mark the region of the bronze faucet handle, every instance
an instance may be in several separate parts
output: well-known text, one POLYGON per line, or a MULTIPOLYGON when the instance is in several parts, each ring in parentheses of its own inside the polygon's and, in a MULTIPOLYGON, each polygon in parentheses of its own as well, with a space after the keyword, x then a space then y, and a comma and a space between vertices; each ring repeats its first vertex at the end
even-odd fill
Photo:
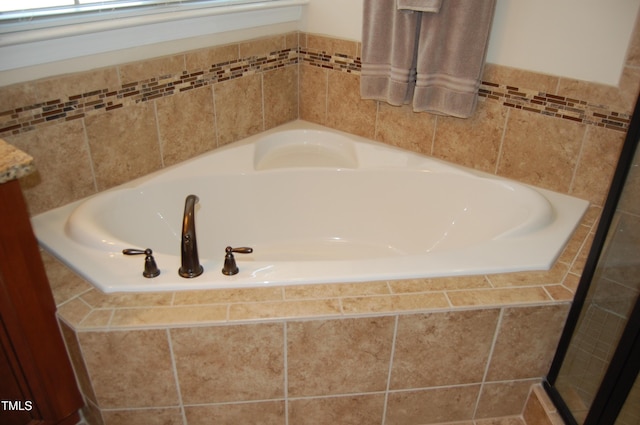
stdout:
POLYGON ((237 274, 239 272, 233 253, 249 254, 253 252, 253 249, 249 247, 244 247, 234 248, 227 246, 225 250, 226 254, 225 255, 224 266, 222 270, 223 274, 228 276, 237 274))
POLYGON ((145 264, 143 273, 142 273, 145 278, 152 278, 157 277, 160 273, 159 269, 152 254, 153 254, 152 250, 148 248, 144 250, 136 249, 128 248, 130 249, 123 249, 122 253, 125 255, 138 255, 145 254, 145 264))

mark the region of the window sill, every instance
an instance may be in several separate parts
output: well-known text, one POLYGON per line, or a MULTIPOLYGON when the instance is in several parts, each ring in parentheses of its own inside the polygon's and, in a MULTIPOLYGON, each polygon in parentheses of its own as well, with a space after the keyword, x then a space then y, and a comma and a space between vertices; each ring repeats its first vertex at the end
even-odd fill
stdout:
POLYGON ((0 72, 86 56, 159 43, 189 38, 288 22, 299 21, 302 16, 302 7, 310 0, 279 0, 201 9, 197 9, 128 17, 97 22, 81 23, 49 28, 44 28, 0 34, 0 72))

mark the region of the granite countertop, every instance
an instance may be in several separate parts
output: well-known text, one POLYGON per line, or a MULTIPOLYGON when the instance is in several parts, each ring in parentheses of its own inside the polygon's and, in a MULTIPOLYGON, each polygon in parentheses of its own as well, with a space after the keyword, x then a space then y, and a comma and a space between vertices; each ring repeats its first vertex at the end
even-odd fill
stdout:
POLYGON ((32 173, 35 169, 33 165, 33 158, 29 155, 0 139, 0 184, 5 183, 12 180, 17 179, 32 173))

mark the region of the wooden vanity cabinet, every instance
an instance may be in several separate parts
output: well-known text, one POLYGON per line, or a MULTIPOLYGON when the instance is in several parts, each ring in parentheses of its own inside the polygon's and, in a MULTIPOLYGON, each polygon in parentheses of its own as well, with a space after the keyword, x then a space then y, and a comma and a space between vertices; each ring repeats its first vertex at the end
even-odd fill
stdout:
POLYGON ((56 308, 35 237, 31 225, 23 195, 18 180, 0 184, 0 424, 7 425, 39 424, 74 425, 80 420, 78 411, 83 404, 61 335, 55 315, 56 308))

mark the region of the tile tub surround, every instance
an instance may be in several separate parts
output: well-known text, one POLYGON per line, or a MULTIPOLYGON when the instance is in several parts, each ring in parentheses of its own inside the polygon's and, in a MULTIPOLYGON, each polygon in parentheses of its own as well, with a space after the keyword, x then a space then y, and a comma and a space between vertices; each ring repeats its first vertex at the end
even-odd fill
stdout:
POLYGON ((477 113, 469 120, 414 113, 407 107, 395 107, 359 98, 360 43, 305 33, 289 33, 245 42, 209 48, 166 57, 4 87, 0 87, 0 136, 34 157, 39 172, 21 182, 32 214, 46 211, 234 141, 299 118, 553 190, 590 200, 593 204, 602 206, 640 84, 640 60, 633 47, 618 88, 486 64, 477 113))
POLYGON ((295 286, 285 287, 104 295, 45 252, 43 257, 58 309, 61 326, 86 404, 85 415, 90 424, 120 424, 148 418, 171 424, 230 423, 254 423, 258 416, 266 424, 334 423, 339 424, 383 424, 422 424, 502 418, 509 423, 520 423, 531 386, 538 383, 547 371, 559 337, 599 211, 592 207, 551 271, 434 279, 295 286))

